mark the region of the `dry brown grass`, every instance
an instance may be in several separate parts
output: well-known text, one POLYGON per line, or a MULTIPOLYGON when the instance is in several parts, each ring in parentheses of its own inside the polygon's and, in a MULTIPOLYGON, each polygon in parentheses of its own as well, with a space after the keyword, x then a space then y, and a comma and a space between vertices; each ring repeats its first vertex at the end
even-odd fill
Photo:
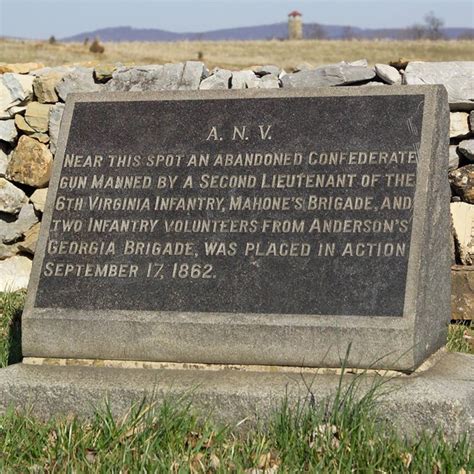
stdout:
POLYGON ((39 62, 50 66, 74 63, 113 63, 156 64, 197 59, 199 51, 203 53, 203 59, 209 67, 219 66, 234 69, 241 69, 254 65, 277 64, 289 70, 302 62, 308 62, 315 66, 343 60, 350 61, 366 57, 371 64, 379 62, 386 63, 401 58, 412 60, 439 61, 474 60, 474 40, 452 41, 370 41, 366 40, 344 41, 315 40, 295 41, 224 41, 216 42, 206 41, 166 43, 162 42, 140 42, 104 43, 105 54, 94 54, 89 52, 88 47, 79 43, 59 44, 49 44, 49 42, 0 40, 0 62, 8 63, 29 62, 39 62))

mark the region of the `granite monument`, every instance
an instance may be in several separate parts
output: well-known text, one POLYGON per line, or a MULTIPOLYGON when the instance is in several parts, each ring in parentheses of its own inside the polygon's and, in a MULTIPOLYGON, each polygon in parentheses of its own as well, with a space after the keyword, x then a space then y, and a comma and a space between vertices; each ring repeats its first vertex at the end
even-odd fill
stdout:
POLYGON ((100 359, 321 367, 339 367, 350 343, 352 347, 346 365, 411 371, 445 343, 450 311, 449 196, 447 172, 449 113, 445 90, 441 85, 385 88, 220 91, 140 93, 70 94, 67 102, 23 320, 23 354, 28 357, 100 359))

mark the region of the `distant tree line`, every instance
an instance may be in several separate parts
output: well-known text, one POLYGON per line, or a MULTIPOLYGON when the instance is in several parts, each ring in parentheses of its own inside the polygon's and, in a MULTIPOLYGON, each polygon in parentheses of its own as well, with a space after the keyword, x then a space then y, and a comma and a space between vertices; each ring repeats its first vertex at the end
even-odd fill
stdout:
MULTIPOLYGON (((433 40, 440 40, 445 38, 442 29, 444 25, 444 21, 438 17, 431 11, 425 15, 423 23, 418 23, 411 26, 400 31, 399 36, 400 39, 405 39, 420 40, 424 39, 433 40)), ((309 39, 328 39, 328 33, 324 27, 324 26, 317 23, 304 25, 304 38, 309 39)), ((346 40, 358 39, 357 31, 349 26, 345 26, 342 31, 341 39, 346 40)), ((473 39, 473 35, 470 33, 460 36, 459 39, 473 39)))

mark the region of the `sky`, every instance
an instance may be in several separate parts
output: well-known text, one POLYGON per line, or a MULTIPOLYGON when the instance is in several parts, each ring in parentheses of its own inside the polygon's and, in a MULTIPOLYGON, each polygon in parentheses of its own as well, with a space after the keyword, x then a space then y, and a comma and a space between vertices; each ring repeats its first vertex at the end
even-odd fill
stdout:
POLYGON ((121 26, 130 26, 138 28, 155 28, 178 32, 196 32, 235 27, 277 23, 285 21, 289 12, 296 9, 303 14, 303 21, 309 23, 315 22, 325 25, 347 25, 372 28, 403 27, 423 22, 424 16, 431 11, 445 22, 445 26, 456 27, 474 27, 474 0, 447 0, 441 1, 419 0, 229 0, 39 0, 0 0, 0 35, 30 38, 47 38, 53 35, 59 38, 106 27, 121 26))

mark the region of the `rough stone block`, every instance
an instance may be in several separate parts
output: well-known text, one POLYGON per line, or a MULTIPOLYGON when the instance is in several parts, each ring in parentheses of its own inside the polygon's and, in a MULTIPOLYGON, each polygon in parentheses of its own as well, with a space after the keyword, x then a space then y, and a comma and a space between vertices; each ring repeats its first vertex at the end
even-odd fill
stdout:
POLYGON ((51 153, 45 145, 36 140, 25 135, 20 138, 17 146, 14 151, 11 159, 8 165, 6 176, 13 181, 37 188, 46 187, 50 179, 53 158, 51 153))
POLYGON ((370 80, 375 77, 375 69, 364 66, 355 66, 345 63, 325 66, 310 70, 303 70, 296 73, 288 74, 282 78, 282 87, 296 88, 317 87, 338 86, 351 84, 370 80))
POLYGON ((33 205, 35 209, 36 210, 42 213, 44 213, 45 206, 48 189, 49 188, 41 188, 43 189, 38 189, 34 191, 34 192, 30 197, 30 201, 33 205))
POLYGON ((92 92, 99 92, 103 87, 103 85, 95 83, 92 69, 84 68, 78 68, 64 75, 64 76, 56 86, 56 90, 61 100, 65 101, 67 96, 69 93, 92 92))
POLYGON ((33 76, 9 73, 4 73, 1 79, 6 87, 9 91, 11 97, 14 103, 19 103, 31 99, 33 92, 33 76))
POLYGON ((40 103, 55 103, 59 101, 59 98, 56 91, 57 86, 65 74, 65 72, 53 71, 48 73, 36 76, 33 83, 33 87, 35 95, 40 103))
POLYGON ((28 230, 29 230, 39 221, 34 211, 33 205, 29 203, 25 203, 21 209, 16 220, 12 221, 0 220, 0 242, 6 244, 11 244, 16 242, 22 238, 28 230))
POLYGON ((199 88, 202 90, 215 90, 220 89, 225 90, 229 88, 230 83, 232 75, 231 71, 225 70, 220 68, 211 75, 202 81, 199 88))
POLYGON ((51 153, 55 154, 56 152, 57 142, 59 134, 60 127, 62 115, 64 110, 65 105, 60 103, 52 106, 50 111, 49 122, 49 127, 50 147, 51 153))
POLYGON ((381 79, 388 84, 401 84, 402 80, 402 77, 398 70, 392 66, 384 64, 375 64, 375 71, 377 76, 381 79))
POLYGON ((0 212, 3 212, 11 214, 17 214, 25 203, 27 202, 27 198, 25 193, 20 189, 15 186, 4 178, 0 178, 0 212))
POLYGON ((474 162, 474 139, 470 139, 468 140, 464 140, 459 143, 458 148, 459 152, 468 160, 474 162))
POLYGON ((405 69, 404 82, 409 85, 430 84, 437 84, 444 85, 447 89, 450 106, 452 110, 470 110, 474 109, 474 61, 453 61, 451 62, 410 62, 405 69))
POLYGON ((113 72, 112 78, 105 86, 108 91, 154 91, 167 90, 190 89, 196 87, 198 81, 204 73, 204 67, 203 63, 197 62, 189 62, 185 64, 181 63, 160 65, 133 67, 123 67, 119 68, 113 72))
POLYGON ((0 120, 0 140, 9 143, 13 143, 17 137, 18 133, 14 120, 0 120))

